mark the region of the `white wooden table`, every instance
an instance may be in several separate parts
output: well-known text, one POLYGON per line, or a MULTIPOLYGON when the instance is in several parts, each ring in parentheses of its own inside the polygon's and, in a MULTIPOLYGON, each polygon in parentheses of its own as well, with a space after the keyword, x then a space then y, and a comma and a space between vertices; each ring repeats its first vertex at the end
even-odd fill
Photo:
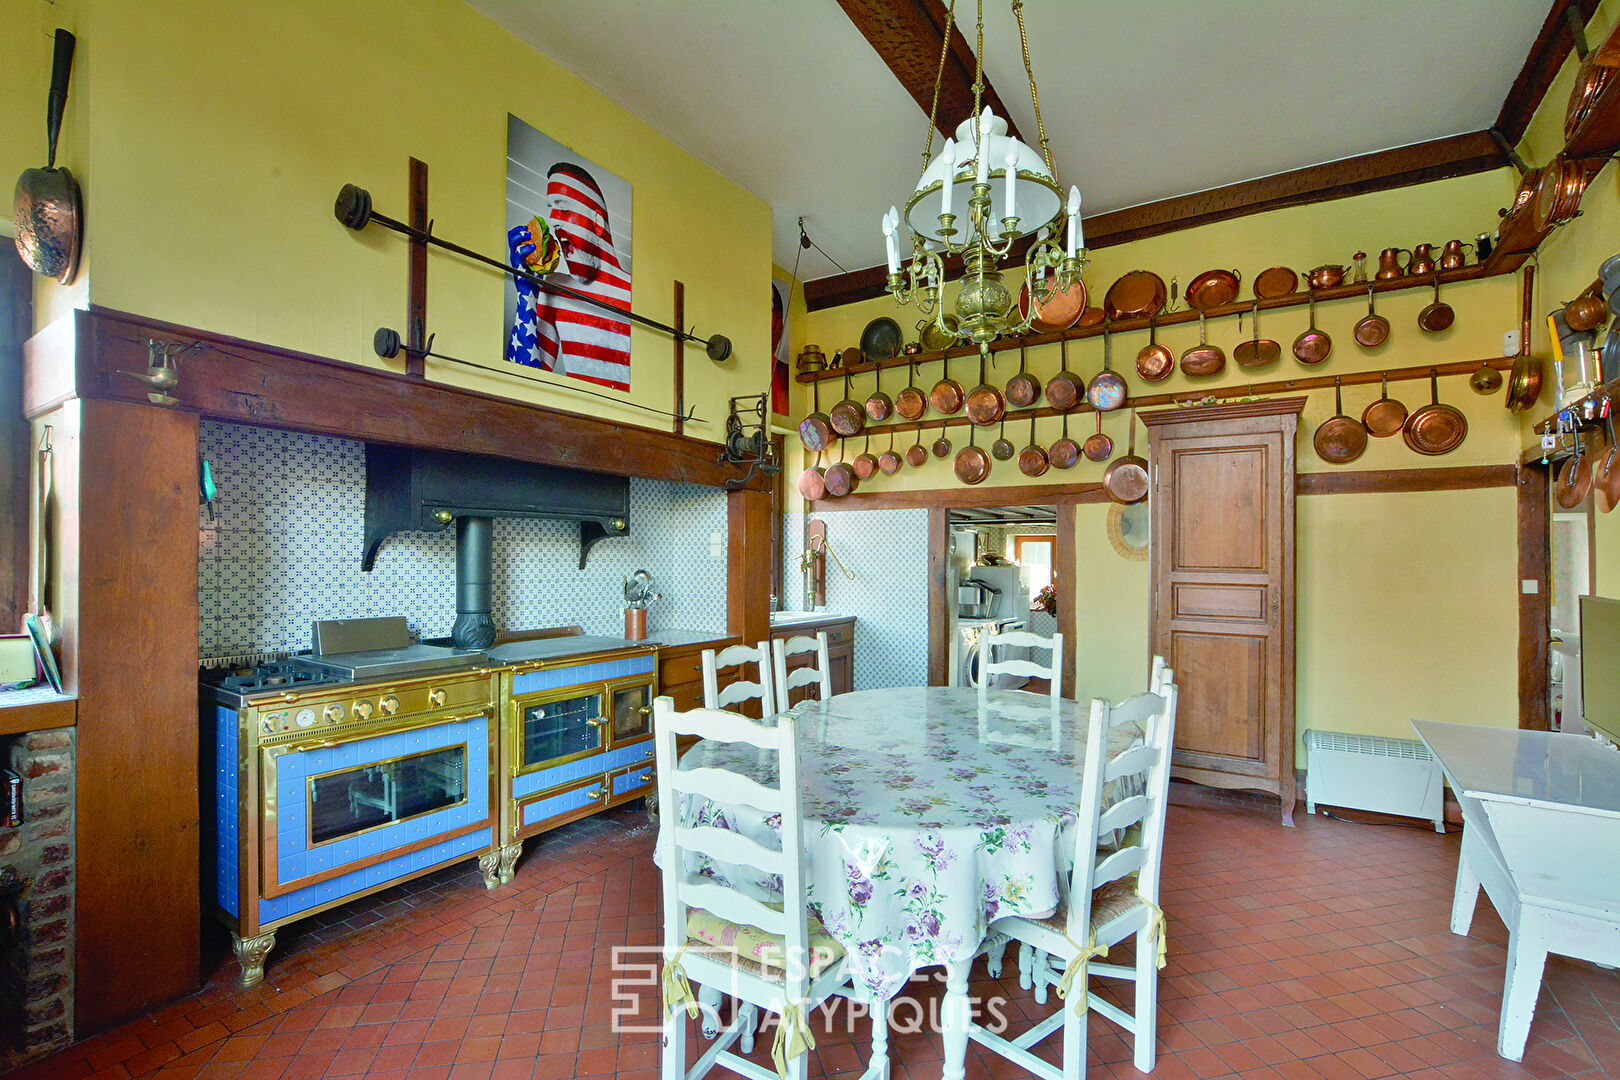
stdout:
POLYGON ((1510 932, 1498 1045, 1502 1058, 1522 1060, 1548 951, 1607 965, 1620 965, 1620 752, 1590 737, 1413 720, 1414 729, 1441 764, 1459 800, 1465 823, 1451 919, 1452 932, 1466 936, 1482 885, 1510 932))

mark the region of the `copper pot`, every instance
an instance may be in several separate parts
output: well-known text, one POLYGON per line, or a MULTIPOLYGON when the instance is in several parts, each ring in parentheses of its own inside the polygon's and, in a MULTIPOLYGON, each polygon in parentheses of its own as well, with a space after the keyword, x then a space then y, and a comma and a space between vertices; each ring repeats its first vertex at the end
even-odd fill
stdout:
POLYGON ((1367 447, 1368 433, 1365 427, 1354 418, 1344 413, 1342 406, 1342 389, 1339 377, 1335 377, 1335 414, 1318 427, 1313 437, 1313 445, 1319 457, 1330 464, 1346 464, 1359 458, 1367 447))
POLYGON ((1039 398, 1041 391, 1040 382, 1026 372, 1026 339, 1021 337, 1019 343, 1019 352, 1020 364, 1019 371, 1007 383, 1005 394, 1006 402, 1018 408, 1026 408, 1032 406, 1039 398))
POLYGON ((825 475, 826 491, 828 496, 839 498, 845 497, 853 493, 858 489, 859 481, 852 466, 847 462, 841 460, 827 468, 825 475))
POLYGON ((1113 283, 1105 295, 1102 314, 1108 319, 1116 320, 1151 317, 1165 308, 1166 288, 1163 279, 1149 271, 1137 269, 1126 273, 1113 283))
POLYGON ((1060 411, 1066 411, 1073 408, 1085 395, 1084 383, 1067 370, 1067 339, 1060 336, 1060 372, 1054 375, 1046 384, 1045 395, 1050 405, 1060 411))
POLYGON ((1098 307, 1087 307, 1082 313, 1076 325, 1081 328, 1090 328, 1100 325, 1107 316, 1103 309, 1098 307))
POLYGON ((1052 444, 1048 451, 1048 458, 1051 465, 1056 468, 1066 470, 1073 467, 1079 460, 1081 448, 1069 435, 1067 429, 1067 421, 1068 413, 1063 413, 1062 436, 1052 444))
POLYGON ((1440 283, 1438 271, 1434 278, 1434 289, 1433 300, 1418 313, 1417 322, 1420 330, 1430 333, 1439 333, 1450 327, 1454 323, 1455 314, 1452 308, 1440 300, 1439 291, 1440 283))
POLYGON ((907 463, 913 467, 920 467, 927 463, 929 451, 921 442, 921 429, 917 429, 915 444, 906 451, 905 456, 907 463))
POLYGON ((853 459, 852 468, 857 478, 863 482, 870 479, 877 473, 879 465, 878 457, 870 452, 870 433, 868 430, 863 451, 853 459))
POLYGON ((1612 415, 1604 418, 1608 437, 1607 450, 1603 452, 1593 470, 1593 483, 1596 505, 1604 513, 1611 512, 1615 505, 1620 502, 1620 441, 1616 438, 1612 415))
POLYGON ((1305 272, 1305 277, 1308 287, 1313 290, 1331 288, 1339 284, 1343 281, 1348 268, 1344 266, 1324 264, 1305 272))
POLYGON ((1406 271, 1408 275, 1416 277, 1427 276, 1435 272, 1436 268, 1435 258, 1433 254, 1433 245, 1426 243, 1416 244, 1411 250, 1406 271))
POLYGON ((1452 451, 1464 441, 1468 428, 1466 417, 1456 407, 1438 402, 1437 371, 1431 371, 1432 401, 1414 412, 1408 417, 1402 431, 1404 440, 1410 449, 1426 456, 1438 456, 1452 451))
POLYGON ((826 494, 825 474, 820 464, 822 454, 818 453, 816 459, 816 464, 804 470, 797 482, 797 487, 801 497, 809 501, 814 501, 824 498, 826 494))
POLYGON ((1402 277, 1407 273, 1407 267, 1399 262, 1400 254, 1406 254, 1410 262, 1411 253, 1408 249, 1388 248, 1380 252, 1378 268, 1374 276, 1376 280, 1390 280, 1402 277))
POLYGON ((1270 339, 1261 339, 1258 335, 1259 304, 1257 301, 1252 311, 1253 336, 1251 340, 1239 343, 1234 349, 1233 358, 1238 365, 1245 368, 1256 368, 1266 366, 1279 360, 1281 352, 1279 343, 1270 339))
POLYGON ((829 410, 829 420, 833 430, 839 435, 847 438, 861 433, 865 429, 866 415, 863 404, 852 399, 850 392, 850 370, 846 359, 844 367, 845 397, 829 410))
POLYGON ((964 400, 962 385, 949 377, 949 356, 943 359, 942 377, 932 388, 929 395, 930 404, 935 412, 945 416, 955 415, 961 408, 964 400))
POLYGON ((1124 504, 1139 502, 1148 494, 1148 468, 1146 460, 1134 454, 1134 432, 1136 417, 1133 411, 1130 420, 1129 445, 1127 456, 1116 459, 1105 469, 1102 482, 1105 492, 1112 501, 1124 504))
POLYGON ((1099 462, 1107 460, 1111 456, 1113 449, 1113 443, 1110 437, 1103 432, 1103 418, 1101 413, 1097 413, 1097 429, 1095 433, 1087 437, 1082 448, 1085 455, 1090 461, 1099 462))
POLYGON ((1298 276, 1292 269, 1281 266, 1275 266, 1261 272, 1254 280, 1252 290, 1257 299, 1266 299, 1289 295, 1296 291, 1298 283, 1298 276))
POLYGON ((1046 450, 1035 441, 1035 416, 1032 411, 1030 415, 1031 425, 1030 444, 1018 454, 1018 467, 1023 474, 1032 478, 1043 475, 1048 469, 1049 462, 1046 450))
POLYGON ((1215 269, 1203 272, 1191 280, 1185 292, 1186 299, 1190 306, 1201 311, 1208 311, 1233 301, 1238 295, 1241 280, 1239 271, 1215 269))
POLYGON ((885 475, 891 476, 896 474, 902 466, 902 459, 900 454, 894 449, 895 433, 891 426, 890 433, 890 446, 878 456, 878 465, 881 472, 885 475))
POLYGON ((989 425, 999 420, 1005 412, 1005 401, 1000 390, 986 382, 985 362, 981 353, 981 377, 979 383, 965 397, 966 412, 973 425, 989 425))
POLYGON ((812 413, 799 422, 799 431, 802 444, 808 450, 818 453, 825 450, 831 445, 833 433, 828 416, 820 411, 819 402, 819 382, 812 382, 813 398, 814 404, 812 413))
POLYGON ((914 422, 922 418, 928 407, 928 398, 923 391, 915 386, 914 380, 916 365, 913 363, 908 365, 908 385, 895 396, 895 410, 904 420, 914 422))
POLYGON ((1466 255, 1463 249, 1474 246, 1459 239, 1453 239, 1444 245, 1439 261, 1439 269, 1447 272, 1462 269, 1466 264, 1466 255))
POLYGON ((1574 216, 1591 175, 1581 163, 1560 156, 1543 169, 1536 185, 1534 196, 1534 222, 1538 230, 1545 230, 1574 216))
POLYGON ((1608 315, 1608 306, 1601 297, 1586 291, 1565 305, 1565 320, 1571 330, 1582 332, 1594 330, 1604 322, 1608 315))
POLYGON ((1156 342, 1156 315, 1150 321, 1150 342, 1137 353, 1136 367, 1139 377, 1149 382, 1158 382, 1168 377, 1175 369, 1175 354, 1166 346, 1156 342))
MULTIPOLYGON (((1021 315, 1029 316, 1032 306, 1034 313, 1031 324, 1037 332, 1060 332, 1074 326, 1087 306, 1087 291, 1082 281, 1077 281, 1066 288, 1058 288, 1054 280, 1045 286, 1052 292, 1044 302, 1037 296, 1033 297, 1027 280, 1020 293, 1019 308, 1021 315)), ((1052 276, 1049 271, 1045 276, 1052 276)))
POLYGON ((991 455, 997 460, 1004 461, 1009 460, 1015 455, 1015 449, 1012 443, 1005 435, 1005 413, 1000 423, 1000 432, 997 439, 991 445, 991 455))
MULTIPOLYGON (((1390 325, 1387 319, 1375 312, 1375 299, 1374 284, 1368 283, 1368 314, 1358 321, 1353 332, 1354 339, 1362 348, 1372 349, 1380 347, 1389 339, 1390 325)), ((1438 277, 1436 283, 1438 288, 1438 277)))
POLYGON ((1381 376, 1381 396, 1365 408, 1361 420, 1363 426, 1370 435, 1381 438, 1395 435, 1403 429, 1407 416, 1407 410, 1403 403, 1389 397, 1387 390, 1387 373, 1381 376))
POLYGON ((1584 440, 1577 435, 1572 456, 1564 461, 1559 467, 1554 486, 1554 497, 1563 509, 1574 509, 1584 501, 1592 483, 1591 455, 1584 452, 1584 440))
POLYGON ((1310 366, 1314 366, 1326 361, 1331 354, 1332 344, 1330 336, 1324 331, 1317 329, 1314 322, 1315 300, 1313 293, 1308 302, 1310 316, 1308 329, 1297 336, 1292 346, 1292 353, 1299 362, 1310 366))
POLYGON ((991 469, 991 459, 984 449, 977 446, 974 440, 976 430, 970 424, 970 444, 958 453, 953 464, 954 472, 958 480, 967 485, 976 485, 988 477, 991 469))
POLYGON ((1180 360, 1180 367, 1183 374, 1192 377, 1205 377, 1217 375, 1224 370, 1226 360, 1224 352, 1219 346, 1209 345, 1206 339, 1205 313, 1199 312, 1200 340, 1198 345, 1185 351, 1180 360))
POLYGON ((881 390, 881 366, 874 365, 875 391, 865 400, 864 408, 867 418, 875 423, 886 420, 893 414, 894 404, 890 396, 881 390))
POLYGON ((1086 390, 1086 398, 1095 410, 1101 412, 1111 411, 1120 407, 1125 403, 1128 391, 1124 378, 1111 370, 1110 327, 1105 321, 1103 332, 1103 370, 1092 379, 1086 390))
POLYGON ((932 443, 932 452, 935 458, 943 459, 951 454, 952 443, 947 434, 947 423, 942 420, 940 436, 932 443))

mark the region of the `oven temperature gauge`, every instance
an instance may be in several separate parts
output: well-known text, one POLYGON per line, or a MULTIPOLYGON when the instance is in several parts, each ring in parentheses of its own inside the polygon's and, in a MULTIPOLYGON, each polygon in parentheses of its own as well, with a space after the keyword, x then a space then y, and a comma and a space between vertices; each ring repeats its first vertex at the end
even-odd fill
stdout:
POLYGON ((312 708, 303 708, 296 713, 294 717, 294 722, 298 728, 307 728, 311 726, 315 723, 315 714, 312 708))

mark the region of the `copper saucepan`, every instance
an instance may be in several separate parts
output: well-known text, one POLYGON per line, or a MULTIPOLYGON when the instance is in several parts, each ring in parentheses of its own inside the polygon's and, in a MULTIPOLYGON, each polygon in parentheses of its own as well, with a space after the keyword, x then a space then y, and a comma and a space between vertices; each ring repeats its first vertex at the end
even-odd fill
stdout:
POLYGON ((895 410, 904 420, 914 422, 921 419, 928 407, 928 396, 915 385, 916 364, 911 362, 908 366, 908 385, 897 394, 895 400, 895 410))
POLYGON ((1620 440, 1616 439, 1612 415, 1604 417, 1608 438, 1608 448, 1593 470, 1593 482, 1596 504, 1601 512, 1608 513, 1620 502, 1620 440))
POLYGON ((1304 276, 1310 290, 1331 288, 1339 284, 1343 281, 1348 268, 1341 265, 1323 264, 1305 272, 1304 276))
POLYGON ((1012 443, 1005 435, 1005 426, 1006 418, 1004 414, 1000 422, 1000 432, 997 439, 991 444, 991 454, 996 460, 1003 461, 1012 459, 1015 453, 1015 449, 1012 443))
POLYGON ((1083 382, 1070 373, 1067 367, 1067 337, 1060 337, 1060 372, 1054 375, 1046 384, 1045 394, 1050 406, 1061 411, 1069 411, 1086 395, 1083 382))
POLYGON ((1130 429, 1127 455, 1112 462, 1105 470, 1102 482, 1105 492, 1111 500, 1124 504, 1139 502, 1147 495, 1149 483, 1147 461, 1135 454, 1134 445, 1136 416, 1133 410, 1130 420, 1130 429))
POLYGON ((928 461, 929 451, 921 442, 922 429, 919 427, 916 432, 916 443, 906 451, 905 458, 908 464, 915 468, 923 466, 928 461))
POLYGON ((1124 378, 1111 369, 1111 323, 1105 322, 1103 328, 1103 370, 1092 379, 1086 390, 1086 400, 1099 412, 1111 411, 1124 405, 1128 391, 1124 378))
POLYGON ((797 482, 797 487, 800 494, 805 500, 814 501, 824 498, 827 492, 825 478, 825 473, 821 465, 821 453, 817 452, 816 463, 802 472, 797 482))
POLYGON ((966 412, 973 425, 988 425, 997 422, 1005 412, 1005 400, 1000 389, 987 383, 985 360, 981 353, 980 362, 981 371, 979 384, 967 393, 965 401, 966 412))
POLYGON ((1313 437, 1313 445, 1319 457, 1330 464, 1346 464, 1359 458, 1366 449, 1368 441, 1368 432, 1360 422, 1343 412, 1341 380, 1335 376, 1335 414, 1318 427, 1313 437))
POLYGON ((1563 509, 1574 509, 1584 501, 1592 483, 1591 455, 1585 452, 1584 439, 1577 433, 1572 456, 1561 464, 1556 477, 1554 494, 1557 502, 1563 509))
POLYGON ((1434 276, 1434 297, 1431 303, 1425 306, 1418 314, 1417 321, 1420 330, 1430 333, 1439 333, 1450 327, 1454 321, 1454 311, 1449 305, 1442 302, 1439 295, 1440 281, 1438 271, 1434 276))
POLYGON ((934 411, 944 416, 954 415, 963 407, 964 395, 961 385, 949 377, 949 356, 942 359, 942 377, 932 388, 929 395, 929 400, 934 411))
POLYGON ((1241 276, 1238 270, 1226 270, 1216 269, 1203 272, 1190 281, 1185 293, 1188 304, 1199 311, 1207 311, 1231 302, 1237 297, 1240 287, 1241 276))
POLYGON ((1468 428, 1466 417, 1456 407, 1438 402, 1437 371, 1431 370, 1432 402, 1413 412, 1407 419, 1402 432, 1404 440, 1413 451, 1428 456, 1442 455, 1453 450, 1464 441, 1468 428))
POLYGON ((1065 470, 1071 468, 1078 462, 1081 451, 1079 444, 1069 437, 1067 426, 1068 413, 1064 413, 1062 421, 1062 436, 1052 444, 1048 451, 1048 458, 1052 467, 1065 470))
POLYGON ((850 386, 851 373, 846 355, 844 369, 845 397, 829 410, 829 420, 834 432, 846 438, 859 434, 865 429, 866 415, 863 404, 854 400, 851 395, 850 386))
POLYGON ((1034 313, 1031 325, 1039 332, 1060 332, 1073 326, 1079 319, 1087 304, 1087 291, 1082 281, 1076 281, 1066 288, 1059 288, 1055 280, 1044 280, 1056 276, 1049 270, 1043 273, 1043 285, 1050 291, 1049 297, 1042 302, 1038 294, 1033 295, 1027 280, 1021 291, 1019 302, 1020 313, 1027 316, 1033 306, 1034 313))
POLYGON ((1292 346, 1292 353, 1300 363, 1314 366, 1327 360, 1332 350, 1332 343, 1329 335, 1315 326, 1314 316, 1315 310, 1315 300, 1314 293, 1310 296, 1308 304, 1310 316, 1309 328, 1297 337, 1292 346))
POLYGON ((1017 408, 1028 408, 1038 400, 1041 392, 1041 386, 1038 380, 1028 374, 1026 368, 1026 337, 1021 337, 1019 343, 1019 352, 1020 364, 1019 371, 1008 381, 1005 392, 1005 398, 1007 403, 1017 408))
POLYGON ((1565 321, 1572 330, 1579 332, 1594 330, 1604 322, 1608 314, 1608 309, 1602 297, 1592 292, 1584 292, 1565 305, 1565 321))
POLYGON ((1199 320, 1200 330, 1199 344, 1185 351, 1180 360, 1180 367, 1184 375, 1191 377, 1204 377, 1217 375, 1224 370, 1226 359, 1224 352, 1219 346, 1207 344, 1205 314, 1200 310, 1199 320))
POLYGON ((943 459, 950 455, 952 447, 952 443, 947 434, 947 422, 942 419, 940 436, 932 443, 932 453, 936 458, 943 459))
POLYGON ((970 424, 970 445, 959 451, 953 464, 954 472, 958 480, 967 485, 976 485, 988 477, 991 469, 991 459, 984 449, 977 446, 975 441, 976 427, 970 424))
POLYGON ((799 430, 802 444, 808 450, 819 453, 825 450, 831 445, 833 433, 828 416, 820 411, 819 402, 819 381, 812 382, 814 407, 812 413, 800 421, 799 430))
POLYGON ((843 498, 853 493, 858 489, 859 481, 852 466, 842 459, 842 446, 840 446, 840 460, 825 470, 826 495, 837 498, 843 498))
POLYGON ((1392 436, 1401 432, 1407 418, 1407 410, 1403 403, 1388 396, 1387 383, 1387 374, 1381 376, 1381 396, 1365 408, 1361 420, 1363 426, 1369 435, 1380 438, 1392 436))
POLYGON ((1358 321, 1353 332, 1354 339, 1362 348, 1371 349, 1380 347, 1389 339, 1390 325, 1386 318, 1377 314, 1375 310, 1375 288, 1373 283, 1368 283, 1368 314, 1358 321))
POLYGON ((879 469, 885 475, 894 476, 900 469, 902 465, 902 457, 894 448, 895 438, 895 433, 891 425, 890 432, 890 443, 889 448, 882 452, 878 458, 879 469))
POLYGON ((875 380, 874 391, 866 400, 864 404, 865 413, 870 421, 877 422, 886 420, 892 415, 894 406, 893 402, 889 395, 881 390, 881 366, 874 364, 874 376, 875 380))
POLYGON ((1113 443, 1110 437, 1104 433, 1102 424, 1103 418, 1102 413, 1097 413, 1097 429, 1095 433, 1087 437, 1082 448, 1085 455, 1090 461, 1099 462, 1107 460, 1113 452, 1113 443))
POLYGON ((866 432, 863 451, 853 459, 852 466, 856 476, 861 482, 868 480, 877 473, 879 466, 878 458, 870 452, 870 430, 866 432))
POLYGON ((1252 339, 1240 343, 1234 348, 1233 358, 1238 365, 1245 368, 1258 368, 1274 363, 1280 358, 1280 344, 1273 340, 1260 338, 1258 332, 1259 311, 1260 307, 1257 300, 1252 310, 1252 339))
POLYGON ((1023 474, 1032 478, 1041 476, 1048 470, 1049 460, 1045 449, 1035 441, 1035 416, 1033 411, 1030 415, 1031 425, 1030 444, 1018 454, 1018 467, 1023 474))
POLYGON ((1166 346, 1156 342, 1156 315, 1150 318, 1150 342, 1137 353, 1136 367, 1139 377, 1148 382, 1158 382, 1166 378, 1174 371, 1176 363, 1175 354, 1166 346))

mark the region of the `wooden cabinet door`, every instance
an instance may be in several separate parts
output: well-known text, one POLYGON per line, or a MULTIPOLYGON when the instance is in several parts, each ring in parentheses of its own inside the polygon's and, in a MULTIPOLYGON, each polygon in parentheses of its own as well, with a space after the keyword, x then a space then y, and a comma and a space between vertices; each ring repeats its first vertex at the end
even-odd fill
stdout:
POLYGON ((850 692, 853 688, 853 676, 852 672, 853 652, 852 647, 829 648, 829 674, 832 693, 836 695, 850 692))
POLYGON ((1175 774, 1201 783, 1272 791, 1282 798, 1284 820, 1290 823, 1295 788, 1293 703, 1294 457, 1298 406, 1282 414, 1269 402, 1190 410, 1169 421, 1150 419, 1154 652, 1163 655, 1174 670, 1179 691, 1174 754, 1175 774))

